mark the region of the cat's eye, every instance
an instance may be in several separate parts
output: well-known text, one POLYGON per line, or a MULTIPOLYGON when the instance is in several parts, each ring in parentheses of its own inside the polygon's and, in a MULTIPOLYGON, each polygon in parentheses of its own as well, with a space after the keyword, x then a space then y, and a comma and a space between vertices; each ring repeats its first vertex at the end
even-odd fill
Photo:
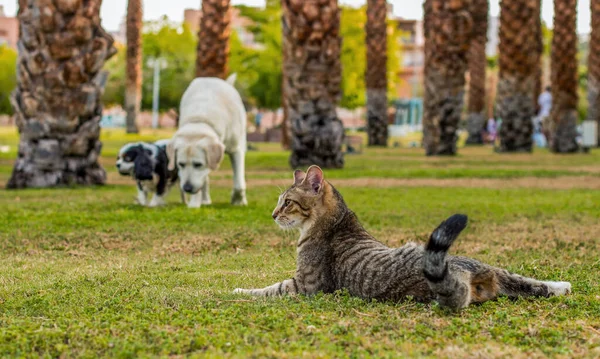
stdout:
POLYGON ((194 162, 193 165, 194 168, 198 169, 203 167, 203 164, 198 162, 194 162))
POLYGON ((179 165, 178 166, 182 168, 186 167, 185 166, 185 163, 181 162, 177 164, 179 165))
POLYGON ((129 162, 131 161, 131 158, 129 157, 124 157, 124 161, 129 162))
POLYGON ((284 207, 286 207, 290 205, 291 201, 288 199, 284 201, 284 207))

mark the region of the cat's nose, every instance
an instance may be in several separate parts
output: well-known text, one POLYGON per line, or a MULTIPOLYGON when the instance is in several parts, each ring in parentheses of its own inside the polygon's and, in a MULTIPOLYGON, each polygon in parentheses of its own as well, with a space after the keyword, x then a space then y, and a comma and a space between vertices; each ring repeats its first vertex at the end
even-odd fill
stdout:
POLYGON ((278 216, 278 214, 275 210, 275 212, 273 212, 272 217, 275 221, 276 220, 278 216))

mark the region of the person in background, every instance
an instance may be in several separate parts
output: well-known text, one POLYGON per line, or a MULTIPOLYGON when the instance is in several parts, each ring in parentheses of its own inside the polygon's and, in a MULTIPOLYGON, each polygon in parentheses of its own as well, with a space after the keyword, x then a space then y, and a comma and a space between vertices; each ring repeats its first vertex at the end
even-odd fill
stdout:
POLYGON ((486 126, 487 142, 491 144, 494 144, 496 139, 497 133, 497 131, 496 122, 494 118, 489 118, 486 126))
POLYGON ((258 110, 255 116, 255 120, 256 132, 260 132, 260 128, 262 119, 262 112, 259 110, 258 110))
POLYGON ((540 109, 537 120, 541 129, 541 131, 545 137, 548 144, 550 142, 551 128, 549 121, 552 107, 552 100, 551 87, 546 87, 544 92, 542 92, 538 98, 538 104, 540 109))

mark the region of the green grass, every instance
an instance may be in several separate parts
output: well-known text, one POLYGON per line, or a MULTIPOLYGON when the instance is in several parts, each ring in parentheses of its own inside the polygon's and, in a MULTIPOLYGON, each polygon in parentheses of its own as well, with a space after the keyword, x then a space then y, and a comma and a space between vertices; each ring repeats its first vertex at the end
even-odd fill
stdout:
MULTIPOLYGON (((532 155, 496 155, 488 148, 463 149, 460 156, 451 159, 425 158, 420 150, 397 149, 369 150, 361 155, 347 157, 347 169, 326 172, 327 177, 350 185, 337 187, 368 229, 387 244, 397 246, 410 240, 423 242, 436 224, 454 212, 470 214, 470 225, 451 251, 541 279, 572 281, 574 293, 566 298, 501 300, 470 307, 458 314, 447 313, 434 304, 366 302, 343 293, 278 299, 253 299, 230 294, 235 287, 262 287, 292 276, 294 270, 296 233, 280 231, 269 217, 281 189, 260 179, 291 179, 286 154, 273 145, 259 144, 260 151, 248 153, 249 207, 239 208, 228 205, 230 181, 216 181, 212 193, 214 205, 190 211, 177 202, 178 193, 171 193, 167 207, 152 209, 134 206, 135 186, 115 174, 112 164, 121 144, 139 138, 105 130, 103 160, 112 184, 94 188, 69 188, 50 190, 0 191, 0 357, 151 357, 155 356, 260 357, 600 357, 600 290, 597 283, 600 270, 600 191, 581 188, 554 190, 522 188, 480 188, 469 181, 493 178, 507 180, 544 177, 553 181, 567 181, 584 176, 590 181, 600 181, 599 153, 574 156, 556 156, 540 151, 532 155), (450 188, 441 181, 434 187, 365 187, 360 180, 391 177, 418 181, 423 178, 466 180, 450 188)), ((0 154, 0 180, 7 181, 15 153, 12 147, 8 153, 0 154)), ((12 131, 1 130, 0 145, 18 143, 12 131)), ((227 160, 215 178, 230 179, 227 160)), ((165 132, 148 133, 145 141, 169 134, 165 132)))

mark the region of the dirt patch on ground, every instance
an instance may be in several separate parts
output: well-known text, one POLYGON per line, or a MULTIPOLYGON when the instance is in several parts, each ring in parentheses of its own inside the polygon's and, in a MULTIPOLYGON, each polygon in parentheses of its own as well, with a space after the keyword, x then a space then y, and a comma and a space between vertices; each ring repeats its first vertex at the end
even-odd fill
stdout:
MULTIPOLYGON (((548 189, 566 190, 571 189, 600 189, 600 178, 584 176, 567 176, 556 178, 543 178, 529 177, 509 179, 486 179, 470 178, 448 179, 412 179, 378 178, 337 179, 331 180, 332 184, 340 188, 347 187, 366 187, 381 188, 404 187, 453 187, 476 188, 506 189, 517 188, 548 189)), ((286 187, 292 184, 289 179, 250 179, 248 182, 248 187, 270 186, 286 187)), ((219 180, 211 181, 211 185, 220 186, 231 186, 231 180, 223 180, 219 180)))
MULTIPOLYGON (((347 187, 366 187, 381 188, 404 187, 441 187, 450 188, 454 187, 503 189, 522 188, 567 190, 572 189, 600 189, 600 178, 591 176, 562 176, 555 178, 524 177, 520 178, 449 178, 445 179, 429 178, 404 179, 400 178, 365 178, 343 179, 333 179, 331 183, 340 188, 347 187)), ((285 188, 291 184, 291 179, 273 174, 275 178, 259 179, 249 179, 247 183, 248 187, 273 186, 285 188)), ((108 173, 108 183, 122 185, 134 185, 132 178, 127 176, 122 176, 117 173, 108 173)), ((211 179, 211 186, 227 187, 232 185, 232 180, 228 178, 211 179)), ((273 172, 261 171, 254 171, 247 174, 267 174, 273 172)), ((590 173, 592 168, 586 168, 590 173)), ((217 176, 221 173, 217 172, 217 176)))

